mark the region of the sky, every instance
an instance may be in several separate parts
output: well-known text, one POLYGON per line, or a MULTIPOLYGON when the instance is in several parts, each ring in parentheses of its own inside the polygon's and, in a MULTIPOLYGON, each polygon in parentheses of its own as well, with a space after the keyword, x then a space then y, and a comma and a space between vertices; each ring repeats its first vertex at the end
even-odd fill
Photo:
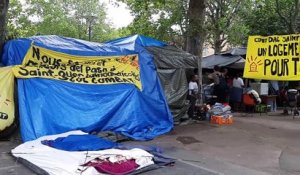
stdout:
POLYGON ((107 8, 107 16, 112 23, 113 25, 113 27, 118 28, 125 27, 130 24, 133 20, 133 16, 130 14, 130 10, 128 9, 126 4, 122 3, 118 3, 119 5, 117 6, 112 3, 117 2, 114 0, 98 0, 101 2, 105 3, 107 8))

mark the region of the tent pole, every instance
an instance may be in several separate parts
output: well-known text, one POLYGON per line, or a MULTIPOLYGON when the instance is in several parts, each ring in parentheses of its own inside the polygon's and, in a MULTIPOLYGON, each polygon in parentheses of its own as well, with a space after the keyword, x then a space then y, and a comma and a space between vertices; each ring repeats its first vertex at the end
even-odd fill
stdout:
POLYGON ((199 77, 198 81, 199 87, 198 92, 200 92, 199 95, 199 101, 200 105, 203 105, 203 94, 202 81, 203 77, 202 76, 202 52, 199 56, 198 58, 197 56, 198 68, 198 77, 199 77))

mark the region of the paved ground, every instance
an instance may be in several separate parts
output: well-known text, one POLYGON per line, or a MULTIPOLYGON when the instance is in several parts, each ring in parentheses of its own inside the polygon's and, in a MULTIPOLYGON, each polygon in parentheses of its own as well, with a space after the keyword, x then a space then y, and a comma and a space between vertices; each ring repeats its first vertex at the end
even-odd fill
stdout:
MULTIPOLYGON (((222 126, 213 125, 206 122, 200 122, 187 125, 176 126, 172 132, 168 134, 151 141, 145 142, 138 142, 138 144, 152 145, 156 145, 162 148, 167 155, 177 159, 177 163, 172 167, 168 167, 149 172, 144 174, 188 174, 211 175, 215 174, 242 175, 265 175, 269 174, 280 175, 296 175, 300 174, 300 118, 292 119, 292 116, 283 116, 277 113, 267 115, 263 114, 247 115, 236 113, 234 125, 222 126)), ((17 162, 7 153, 12 148, 19 144, 18 136, 8 141, 4 141, 0 143, 0 174, 29 175, 33 173, 17 162)))

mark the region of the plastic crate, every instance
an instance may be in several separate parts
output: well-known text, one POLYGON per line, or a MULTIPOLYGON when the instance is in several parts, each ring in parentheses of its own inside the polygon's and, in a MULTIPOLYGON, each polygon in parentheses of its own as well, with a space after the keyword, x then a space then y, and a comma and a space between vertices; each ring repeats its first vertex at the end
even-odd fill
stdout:
POLYGON ((213 124, 224 125, 233 124, 233 117, 231 116, 228 117, 218 116, 215 115, 211 117, 211 123, 213 124))
POLYGON ((263 104, 260 104, 255 106, 255 111, 261 113, 266 113, 267 111, 267 105, 263 104))

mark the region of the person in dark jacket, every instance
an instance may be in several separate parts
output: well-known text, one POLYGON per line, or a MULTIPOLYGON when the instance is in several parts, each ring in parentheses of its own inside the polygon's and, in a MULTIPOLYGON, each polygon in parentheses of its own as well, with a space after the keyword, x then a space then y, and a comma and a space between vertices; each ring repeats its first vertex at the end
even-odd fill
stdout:
POLYGON ((221 73, 220 70, 221 70, 219 66, 215 65, 217 66, 214 66, 214 72, 208 75, 208 78, 213 80, 214 82, 214 86, 213 95, 217 96, 217 102, 222 103, 226 102, 227 97, 228 89, 227 83, 225 78, 225 74, 221 73))

